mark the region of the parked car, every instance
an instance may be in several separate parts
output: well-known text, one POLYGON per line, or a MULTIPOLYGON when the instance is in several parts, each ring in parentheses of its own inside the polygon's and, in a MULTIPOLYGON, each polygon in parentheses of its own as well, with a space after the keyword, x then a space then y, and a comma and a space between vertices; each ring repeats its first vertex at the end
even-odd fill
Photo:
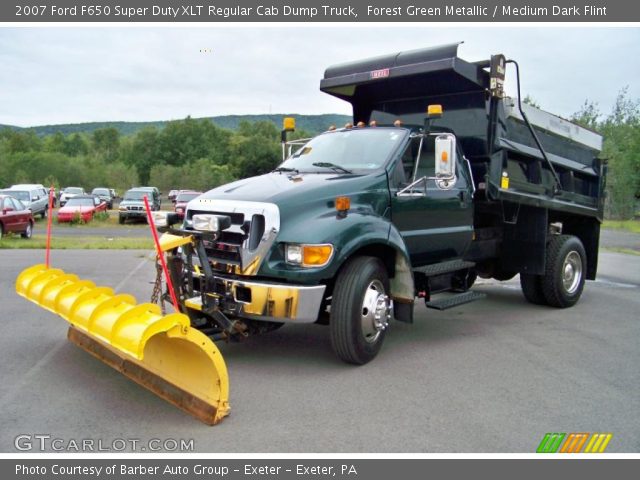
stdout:
MULTIPOLYGON (((119 223, 124 224, 129 219, 147 219, 144 203, 144 196, 147 196, 151 200, 152 196, 150 191, 147 189, 135 188, 127 191, 124 195, 122 200, 119 205, 119 223)), ((155 202, 149 201, 151 210, 159 210, 160 207, 155 202)))
POLYGON ((66 187, 61 191, 60 196, 60 207, 64 206, 69 199, 80 195, 85 196, 87 195, 85 191, 82 187, 66 187))
POLYGON ((110 189, 101 187, 97 187, 92 190, 91 194, 99 197, 99 198, 107 203, 108 209, 113 209, 113 203, 114 197, 112 194, 110 189))
MULTIPOLYGON (((40 189, 44 190, 47 200, 50 191, 50 187, 46 187, 42 184, 15 184, 10 187, 11 189, 20 190, 25 190, 40 189)), ((56 207, 57 199, 57 193, 54 187, 53 207, 56 207)))
POLYGON ((11 232, 16 233, 20 233, 23 238, 31 238, 33 230, 34 220, 31 211, 27 209, 21 201, 9 195, 0 194, 0 239, 6 234, 11 232))
POLYGON ((173 203, 175 203, 176 198, 180 191, 180 190, 173 189, 169 191, 168 196, 168 200, 172 202, 173 203))
POLYGON ((136 187, 136 190, 146 191, 148 198, 148 200, 155 206, 154 210, 159 210, 161 207, 161 193, 157 187, 150 187, 146 186, 144 187, 136 187))
POLYGON ((180 218, 184 218, 185 213, 187 205, 187 203, 202 194, 204 192, 196 191, 180 191, 176 198, 175 203, 175 211, 180 218))
POLYGON ((70 222, 79 217, 81 221, 85 223, 91 221, 96 213, 101 212, 106 212, 107 208, 107 203, 98 196, 90 195, 81 195, 69 198, 64 207, 61 207, 58 211, 57 220, 60 223, 70 222))
POLYGON ((24 206, 30 210, 34 216, 38 214, 43 218, 47 217, 48 209, 48 196, 45 188, 35 187, 20 188, 23 186, 21 185, 16 185, 10 188, 0 191, 0 193, 12 196, 12 197, 21 201, 24 206))

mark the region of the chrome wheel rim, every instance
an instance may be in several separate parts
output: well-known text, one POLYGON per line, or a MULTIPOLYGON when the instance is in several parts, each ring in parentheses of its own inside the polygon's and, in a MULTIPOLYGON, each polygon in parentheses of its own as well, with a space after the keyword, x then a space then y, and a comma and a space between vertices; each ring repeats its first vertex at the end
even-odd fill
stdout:
POLYGON ((575 293, 578 289, 582 279, 582 263, 580 255, 576 251, 572 251, 567 254, 563 263, 562 272, 562 280, 565 291, 570 294, 575 293))
POLYGON ((390 305, 389 298, 386 294, 382 282, 376 279, 370 282, 365 292, 361 309, 361 328, 364 339, 368 343, 375 343, 378 339, 383 331, 387 328, 390 317, 390 305))
POLYGON ((27 238, 30 238, 32 233, 32 228, 31 224, 28 224, 27 228, 25 233, 27 238))

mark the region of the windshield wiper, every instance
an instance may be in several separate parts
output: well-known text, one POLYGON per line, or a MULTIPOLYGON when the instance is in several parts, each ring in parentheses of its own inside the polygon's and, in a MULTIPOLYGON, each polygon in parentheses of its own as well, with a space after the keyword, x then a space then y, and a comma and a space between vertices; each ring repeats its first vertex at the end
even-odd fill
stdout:
POLYGON ((278 167, 274 169, 273 172, 290 172, 299 173, 299 170, 295 168, 285 167, 278 167))
POLYGON ((335 171, 338 171, 344 173, 350 174, 353 172, 341 166, 328 162, 315 162, 317 163, 312 163, 313 166, 325 168, 329 168, 335 171))

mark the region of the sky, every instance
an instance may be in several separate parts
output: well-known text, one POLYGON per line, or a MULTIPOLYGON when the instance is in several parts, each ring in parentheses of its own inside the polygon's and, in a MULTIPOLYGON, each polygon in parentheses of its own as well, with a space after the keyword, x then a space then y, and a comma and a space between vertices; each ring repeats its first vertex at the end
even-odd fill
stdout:
MULTIPOLYGON (((25 127, 41 125, 98 121, 149 121, 236 114, 290 113, 307 114, 334 113, 350 114, 350 104, 319 92, 319 83, 326 68, 334 64, 379 55, 461 41, 459 56, 470 61, 488 59, 491 54, 502 53, 520 63, 523 95, 529 94, 546 110, 566 117, 579 110, 586 99, 597 102, 601 111, 610 112, 619 91, 628 85, 630 98, 640 98, 640 57, 636 54, 640 43, 640 28, 552 27, 508 27, 360 26, 345 27, 307 26, 253 26, 247 27, 54 27, 0 28, 0 123, 25 127)), ((507 71, 507 93, 515 94, 514 73, 507 71)))

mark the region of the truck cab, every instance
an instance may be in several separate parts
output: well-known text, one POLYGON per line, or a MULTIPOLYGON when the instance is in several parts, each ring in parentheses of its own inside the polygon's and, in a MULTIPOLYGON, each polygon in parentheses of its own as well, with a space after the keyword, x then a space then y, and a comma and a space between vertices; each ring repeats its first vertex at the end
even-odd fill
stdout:
POLYGON ((595 278, 606 166, 598 157, 602 137, 547 113, 529 111, 505 96, 502 87, 508 61, 499 54, 484 62, 469 63, 457 57, 457 44, 384 56, 328 68, 320 90, 352 103, 354 125, 331 129, 311 139, 288 141, 288 134, 296 128, 293 119, 285 119, 282 133, 283 163, 272 172, 215 188, 189 202, 183 220, 168 211, 154 214, 181 311, 188 314, 194 327, 207 332, 213 339, 236 340, 290 323, 328 323, 332 346, 339 359, 361 365, 373 359, 380 349, 392 319, 412 324, 415 300, 425 300, 427 307, 442 310, 483 298, 484 294, 470 290, 477 276, 507 280, 519 274, 524 295, 529 302, 563 308, 574 305, 581 296, 585 280, 595 278))

